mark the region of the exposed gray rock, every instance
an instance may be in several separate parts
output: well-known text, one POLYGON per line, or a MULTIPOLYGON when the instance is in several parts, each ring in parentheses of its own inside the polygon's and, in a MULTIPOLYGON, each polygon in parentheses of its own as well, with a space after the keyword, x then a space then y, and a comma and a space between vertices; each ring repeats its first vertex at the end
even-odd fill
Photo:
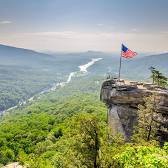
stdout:
POLYGON ((156 98, 156 105, 157 117, 156 122, 160 123, 160 130, 158 130, 159 133, 163 135, 162 140, 168 140, 168 90, 158 87, 155 85, 149 84, 145 84, 137 82, 122 81, 122 83, 117 82, 117 80, 106 80, 102 85, 100 97, 101 101, 105 102, 109 110, 108 117, 108 122, 113 134, 120 133, 128 139, 129 139, 132 134, 133 128, 136 125, 137 121, 137 115, 138 105, 140 104, 144 104, 144 97, 152 95, 153 93, 157 95, 156 98))

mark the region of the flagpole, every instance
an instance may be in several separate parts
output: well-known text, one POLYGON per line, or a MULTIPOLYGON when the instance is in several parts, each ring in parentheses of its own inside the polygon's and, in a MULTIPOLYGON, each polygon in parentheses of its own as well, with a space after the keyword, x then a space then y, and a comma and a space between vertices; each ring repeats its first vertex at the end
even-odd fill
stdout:
POLYGON ((120 59, 119 70, 118 79, 120 83, 121 71, 122 61, 122 57, 127 58, 128 59, 133 57, 137 55, 137 53, 132 51, 122 44, 121 49, 120 59))
POLYGON ((122 48, 121 50, 120 57, 119 70, 118 79, 120 83, 121 70, 122 57, 122 48))

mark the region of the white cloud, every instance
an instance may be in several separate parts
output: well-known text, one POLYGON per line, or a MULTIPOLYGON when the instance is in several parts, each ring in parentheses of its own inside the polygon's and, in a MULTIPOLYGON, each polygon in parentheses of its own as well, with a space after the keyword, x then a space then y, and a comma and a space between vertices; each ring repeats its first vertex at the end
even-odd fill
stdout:
POLYGON ((50 32, 35 32, 29 33, 11 34, 1 35, 0 42, 1 43, 12 45, 19 47, 28 48, 38 50, 44 50, 70 52, 75 52, 91 50, 113 52, 119 52, 121 47, 121 43, 127 44, 129 48, 138 52, 160 52, 167 51, 168 35, 163 34, 159 33, 158 34, 154 33, 149 34, 132 32, 133 33, 115 32, 90 32, 68 31, 52 31, 50 32))
POLYGON ((6 20, 2 21, 0 21, 0 25, 11 24, 13 22, 6 20))

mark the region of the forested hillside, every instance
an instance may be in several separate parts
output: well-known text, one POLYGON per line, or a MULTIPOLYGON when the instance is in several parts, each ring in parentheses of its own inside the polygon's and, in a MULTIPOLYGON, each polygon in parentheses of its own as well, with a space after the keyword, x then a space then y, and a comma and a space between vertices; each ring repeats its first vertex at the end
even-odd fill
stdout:
POLYGON ((0 99, 0 111, 4 110, 10 107, 14 106, 20 101, 26 99, 30 97, 34 94, 41 91, 43 88, 48 87, 52 84, 55 80, 58 81, 60 77, 59 71, 59 67, 55 58, 51 56, 43 54, 28 50, 15 48, 6 46, 0 45, 0 90, 1 94, 0 99))
MULTIPOLYGON (((92 52, 73 54, 48 55, 32 51, 4 46, 0 46, 1 53, 0 56, 1 61, 0 72, 0 88, 1 92, 0 101, 0 111, 13 106, 20 102, 34 96, 32 100, 21 104, 14 110, 6 111, 1 119, 0 128, 0 162, 2 166, 12 162, 18 161, 19 163, 31 168, 53 168, 86 167, 105 168, 112 167, 116 168, 121 167, 152 167, 167 168, 168 162, 167 156, 168 154, 168 148, 166 142, 164 147, 160 148, 158 141, 154 139, 147 141, 142 138, 134 138, 133 143, 125 143, 123 138, 120 135, 114 136, 109 135, 109 129, 107 123, 107 110, 104 104, 100 102, 99 97, 101 85, 108 74, 116 77, 118 66, 118 57, 113 56, 97 52, 92 52), (51 88, 53 83, 58 84, 57 88, 39 96, 39 92, 43 91, 47 88, 51 88), (98 58, 99 61, 94 62, 92 58, 98 58), (85 69, 81 70, 81 65, 85 69)), ((159 58, 166 59, 166 55, 142 57, 138 58, 133 61, 129 60, 123 62, 122 76, 129 79, 150 80, 150 73, 148 66, 155 66, 159 58)), ((163 63, 158 63, 158 65, 165 75, 167 72, 167 66, 163 63)))
POLYGON ((149 142, 145 141, 142 139, 134 137, 133 143, 125 143, 123 138, 119 135, 115 136, 110 136, 108 130, 106 114, 107 110, 104 104, 99 101, 99 91, 103 78, 99 77, 91 78, 87 76, 82 77, 78 77, 65 86, 59 88, 55 91, 42 96, 40 100, 37 100, 31 104, 24 106, 17 110, 6 112, 0 124, 0 154, 1 156, 0 161, 1 165, 6 164, 10 162, 19 161, 20 163, 32 168, 48 168, 91 167, 99 167, 106 168, 110 167, 115 168, 122 167, 124 168, 131 167, 135 168, 140 167, 152 167, 167 168, 168 162, 167 156, 168 154, 168 149, 166 143, 164 148, 160 148, 157 142, 153 140, 149 142))
POLYGON ((168 0, 66 0, 0 0, 0 168, 168 168, 168 44, 168 0))
POLYGON ((86 63, 90 61, 92 57, 90 56, 85 57, 81 58, 78 56, 59 54, 53 56, 46 54, 24 49, 0 45, 0 90, 1 94, 0 99, 0 112, 16 105, 20 102, 26 100, 32 96, 48 88, 51 88, 54 83, 62 82, 67 80, 69 73, 74 71, 78 71, 78 66, 86 63))
MULTIPOLYGON (((88 63, 93 58, 102 58, 102 60, 88 68, 88 75, 93 77, 98 75, 99 76, 106 76, 107 73, 113 76, 117 76, 118 72, 119 54, 110 54, 99 52, 92 52, 90 51, 82 53, 62 54, 55 54, 51 55, 37 52, 30 50, 18 48, 2 45, 0 45, 0 90, 1 94, 0 99, 0 112, 14 106, 21 102, 22 102, 42 91, 46 89, 51 88, 53 84, 60 82, 66 81, 70 73, 79 71, 79 66, 88 63)), ((145 80, 150 81, 150 72, 149 67, 152 66, 157 68, 165 74, 168 74, 167 64, 167 54, 163 54, 159 55, 156 55, 144 57, 140 55, 137 56, 137 58, 130 60, 123 60, 122 69, 122 78, 125 78, 135 80, 145 80)))

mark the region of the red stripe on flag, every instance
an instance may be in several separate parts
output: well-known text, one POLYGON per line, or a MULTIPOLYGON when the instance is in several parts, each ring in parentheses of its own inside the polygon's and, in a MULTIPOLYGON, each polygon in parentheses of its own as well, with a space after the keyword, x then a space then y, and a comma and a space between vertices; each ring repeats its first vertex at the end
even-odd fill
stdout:
POLYGON ((128 59, 133 57, 137 55, 137 53, 132 51, 128 49, 126 52, 122 51, 122 57, 127 58, 128 59))

